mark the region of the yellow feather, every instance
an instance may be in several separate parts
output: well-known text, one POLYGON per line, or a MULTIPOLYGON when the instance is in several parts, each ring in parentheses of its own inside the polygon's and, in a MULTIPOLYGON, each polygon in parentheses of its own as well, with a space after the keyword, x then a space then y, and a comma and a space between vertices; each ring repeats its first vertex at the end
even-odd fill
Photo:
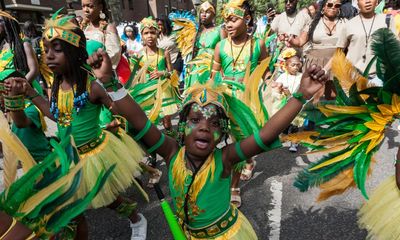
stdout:
POLYGON ((310 138, 313 137, 315 137, 319 135, 319 133, 315 131, 301 131, 296 133, 295 133, 280 137, 282 138, 282 141, 290 141, 296 143, 302 142, 307 143, 313 144, 316 141, 310 138))
POLYGON ((157 85, 157 92, 155 98, 154 105, 149 114, 149 117, 150 121, 155 122, 159 115, 160 109, 161 111, 162 103, 162 92, 163 94, 162 87, 162 80, 157 80, 159 81, 157 85))
POLYGON ((18 23, 19 23, 17 19, 13 17, 10 13, 6 12, 7 11, 0 10, 0 16, 3 17, 10 19, 18 23))
POLYGON ((352 149, 340 155, 333 158, 318 165, 310 169, 310 171, 313 171, 321 168, 332 164, 338 162, 342 161, 351 156, 351 154, 362 144, 359 144, 352 149))
POLYGON ((392 105, 384 104, 380 104, 382 105, 377 105, 377 106, 380 111, 382 115, 387 115, 391 116, 395 114, 393 112, 391 106, 392 105))
POLYGON ((374 139, 379 138, 379 136, 383 133, 380 131, 376 131, 372 130, 368 132, 360 141, 361 142, 363 142, 374 139))
POLYGON ((400 101, 399 96, 398 96, 395 94, 392 95, 392 100, 391 104, 393 113, 398 114, 400 113, 400 101))
POLYGON ((359 131, 357 130, 351 132, 343 134, 328 138, 324 139, 321 139, 314 142, 315 145, 334 145, 341 142, 344 142, 351 138, 351 137, 356 135, 359 134, 359 131))
POLYGON ((16 156, 16 160, 17 160, 21 161, 24 173, 25 172, 26 172, 35 165, 36 165, 36 163, 30 153, 16 135, 11 132, 8 122, 3 113, 0 110, 0 140, 2 144, 7 146, 8 150, 9 151, 13 152, 16 156))
POLYGON ((355 187, 356 185, 354 181, 353 171, 352 167, 347 169, 339 173, 337 176, 330 180, 324 183, 319 186, 321 190, 323 190, 319 195, 317 199, 318 202, 321 201, 325 200, 331 197, 331 196, 338 195, 344 192, 351 187, 355 187))
POLYGON ((390 116, 388 117, 387 115, 386 117, 379 113, 372 113, 370 114, 371 116, 378 124, 385 125, 393 118, 390 116))
POLYGON ((3 152, 4 158, 3 156, 4 170, 4 186, 7 188, 13 183, 16 178, 17 174, 18 161, 13 151, 9 150, 8 145, 3 145, 3 152))
POLYGON ((364 113, 368 112, 368 108, 364 106, 345 106, 329 105, 325 105, 325 109, 326 108, 333 111, 337 114, 355 114, 364 113))
POLYGON ((378 145, 381 143, 384 138, 384 134, 382 133, 378 138, 371 140, 371 141, 368 146, 366 152, 367 153, 368 153, 372 150, 378 145))
POLYGON ((338 49, 335 53, 332 62, 332 72, 337 79, 344 90, 347 94, 351 86, 355 83, 357 83, 357 88, 360 92, 360 90, 364 90, 367 86, 367 79, 362 76, 362 75, 358 73, 357 69, 353 66, 349 60, 347 60, 345 55, 342 50, 338 49))
POLYGON ((385 125, 380 124, 374 121, 370 121, 363 124, 368 128, 372 130, 377 131, 379 132, 384 130, 385 126, 385 125))

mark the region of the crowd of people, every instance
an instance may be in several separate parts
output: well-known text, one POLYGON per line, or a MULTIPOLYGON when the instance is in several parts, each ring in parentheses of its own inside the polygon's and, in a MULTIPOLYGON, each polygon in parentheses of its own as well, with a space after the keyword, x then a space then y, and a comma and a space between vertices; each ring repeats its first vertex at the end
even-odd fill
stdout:
MULTIPOLYGON (((395 106, 397 91, 385 88, 386 80, 396 71, 383 71, 389 64, 379 57, 373 44, 374 32, 385 28, 389 37, 399 38, 399 18, 394 6, 379 10, 377 0, 359 0, 357 9, 348 1, 322 0, 298 10, 298 0, 286 0, 284 12, 278 14, 272 5, 268 5, 266 15, 257 19, 249 0, 231 0, 222 7, 223 25, 216 25, 216 6, 205 0, 197 9, 197 17, 190 12, 175 12, 160 18, 146 17, 138 23, 128 23, 117 26, 113 23, 105 0, 82 0, 83 16, 66 15, 60 10, 47 19, 41 33, 30 20, 21 29, 18 20, 5 11, 0 11, 0 127, 5 129, 0 138, 3 148, 6 189, 0 196, 0 239, 88 239, 88 229, 84 213, 85 209, 107 207, 130 220, 131 239, 146 239, 147 222, 134 200, 121 196, 131 185, 135 186, 142 197, 148 201, 147 189, 157 187, 163 173, 157 166, 157 155, 166 162, 170 193, 179 229, 187 239, 258 239, 251 225, 241 211, 240 182, 252 179, 257 155, 282 146, 280 136, 289 134, 289 151, 297 153, 298 143, 307 142, 308 130, 318 130, 327 139, 318 146, 337 150, 338 140, 327 147, 331 136, 319 128, 319 124, 343 125, 344 118, 325 120, 340 111, 333 104, 345 106, 355 114, 364 114, 367 108, 359 105, 372 103, 359 93, 367 88, 386 89, 386 93, 364 92, 395 106), (346 81, 357 78, 364 79, 346 92, 343 81, 333 81, 349 71, 351 75, 346 81), (57 123, 57 135, 50 138, 46 135, 46 118, 57 123), (15 174, 19 160, 25 174, 17 180, 15 174), (146 187, 138 180, 143 173, 150 176, 146 187), (345 98, 346 94, 360 94, 356 100, 345 98), (337 59, 339 54, 348 65, 339 65, 337 59), (180 119, 177 127, 171 123, 174 117, 180 119)), ((378 142, 372 147, 362 142, 376 138, 369 136, 353 139, 339 150, 346 150, 356 143, 368 153, 378 142)), ((327 182, 350 166, 344 165, 329 172, 329 176, 318 172, 327 182)), ((391 118, 398 114, 400 108, 393 107, 391 118)), ((359 158, 350 154, 336 159, 359 158)), ((355 179, 357 186, 362 190, 360 180, 355 179)), ((377 123, 387 115, 382 112, 377 123)), ((379 118, 373 115, 368 120, 379 118)))

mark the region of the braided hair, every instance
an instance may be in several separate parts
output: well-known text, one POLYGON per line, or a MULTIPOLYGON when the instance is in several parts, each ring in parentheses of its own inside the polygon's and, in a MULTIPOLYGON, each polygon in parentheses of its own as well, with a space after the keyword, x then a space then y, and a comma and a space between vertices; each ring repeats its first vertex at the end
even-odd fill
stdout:
POLYGON ((27 73, 29 69, 27 61, 27 57, 25 51, 23 43, 20 36, 21 30, 19 24, 15 21, 11 20, 7 18, 3 18, 4 22, 4 26, 5 34, 1 40, 6 42, 10 44, 10 48, 14 51, 14 56, 13 60, 15 68, 19 71, 27 73))
MULTIPOLYGON (((76 91, 76 95, 81 96, 87 89, 87 82, 88 74, 87 70, 83 69, 85 63, 88 58, 88 54, 85 48, 86 46, 86 40, 85 36, 83 32, 80 28, 76 28, 72 31, 80 36, 80 48, 76 47, 70 44, 65 41, 60 40, 61 47, 67 61, 66 66, 66 70, 70 75, 70 79, 74 82, 71 82, 72 86, 77 86, 76 91)), ((54 81, 52 88, 52 98, 56 100, 58 97, 59 88, 62 80, 62 75, 56 75, 54 81)))
MULTIPOLYGON (((181 146, 185 145, 184 144, 184 139, 185 133, 184 133, 188 116, 192 106, 195 102, 188 104, 181 110, 179 114, 178 131, 178 141, 181 146)), ((225 141, 226 142, 229 136, 228 134, 229 132, 228 126, 229 122, 229 119, 221 107, 215 104, 217 112, 217 116, 220 121, 220 126, 222 134, 221 141, 225 141)))
MULTIPOLYGON (((325 5, 326 4, 328 0, 322 0, 319 4, 319 8, 318 6, 319 11, 317 11, 316 15, 312 22, 311 22, 308 34, 308 38, 309 42, 313 43, 314 32, 321 19, 324 16, 322 10, 325 5)), ((340 19, 343 17, 341 11, 338 16, 339 20, 340 19)))

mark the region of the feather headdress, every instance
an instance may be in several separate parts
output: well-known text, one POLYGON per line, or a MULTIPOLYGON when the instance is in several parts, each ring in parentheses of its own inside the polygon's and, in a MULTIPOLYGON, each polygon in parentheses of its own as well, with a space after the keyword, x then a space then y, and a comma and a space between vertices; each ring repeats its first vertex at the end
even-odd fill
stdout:
POLYGON ((158 32, 159 28, 157 22, 150 16, 151 17, 144 18, 141 20, 140 25, 140 32, 141 32, 146 28, 155 28, 158 32))
POLYGON ((200 9, 205 12, 209 10, 215 14, 216 12, 214 6, 208 1, 203 2, 200 6, 200 9))
POLYGON ((62 8, 55 12, 51 18, 46 20, 44 29, 43 36, 46 40, 51 41, 55 39, 59 39, 67 42, 75 47, 79 47, 81 37, 77 34, 72 31, 74 29, 80 28, 71 21, 74 16, 64 16, 60 15, 62 8))
POLYGON ((244 9, 241 7, 243 4, 245 0, 233 0, 224 5, 223 10, 223 17, 226 19, 230 17, 230 16, 234 16, 243 19, 245 15, 245 9, 244 9))

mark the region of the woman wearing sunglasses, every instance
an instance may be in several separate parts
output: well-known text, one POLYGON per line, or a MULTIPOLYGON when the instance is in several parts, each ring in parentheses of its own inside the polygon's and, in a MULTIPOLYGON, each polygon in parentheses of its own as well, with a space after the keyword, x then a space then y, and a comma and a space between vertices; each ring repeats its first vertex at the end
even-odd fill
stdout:
MULTIPOLYGON (((341 3, 340 0, 323 0, 320 4, 321 11, 317 12, 315 17, 308 27, 307 31, 303 31, 299 37, 289 39, 289 43, 293 46, 302 47, 308 44, 308 48, 305 54, 305 70, 313 64, 324 66, 328 63, 330 59, 334 54, 340 33, 343 31, 345 23, 345 19, 341 17, 340 12, 341 3)), ((334 99, 335 96, 333 82, 330 81, 325 84, 325 91, 322 89, 320 95, 325 94, 325 99, 334 99)), ((314 99, 319 100, 316 95, 314 99)), ((331 81, 333 78, 331 75, 331 81)))

